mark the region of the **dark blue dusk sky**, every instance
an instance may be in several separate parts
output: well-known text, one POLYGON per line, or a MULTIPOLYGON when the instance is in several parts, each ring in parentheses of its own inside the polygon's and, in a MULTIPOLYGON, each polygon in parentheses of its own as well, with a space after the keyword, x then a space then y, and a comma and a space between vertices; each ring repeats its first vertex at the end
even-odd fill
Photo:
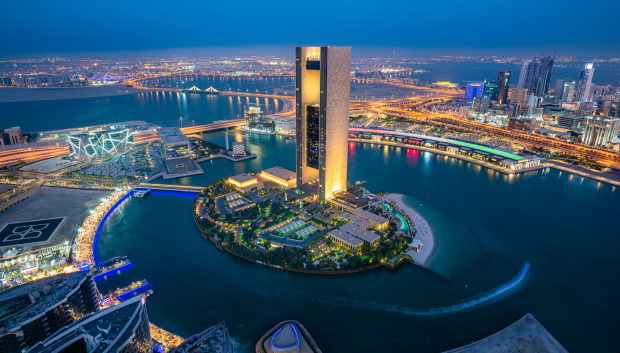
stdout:
POLYGON ((479 0, 413 1, 409 0, 373 1, 308 0, 304 1, 231 1, 224 0, 182 1, 120 1, 35 0, 31 1, 4 1, 2 9, 0 56, 4 58, 17 57, 32 57, 36 54, 70 54, 94 53, 136 54, 146 50, 147 54, 244 55, 290 55, 290 45, 354 45, 358 57, 391 57, 395 50, 399 56, 432 55, 537 55, 542 52, 550 53, 553 48, 565 49, 559 54, 583 57, 620 57, 620 32, 617 28, 620 0, 582 1, 513 1, 479 0))

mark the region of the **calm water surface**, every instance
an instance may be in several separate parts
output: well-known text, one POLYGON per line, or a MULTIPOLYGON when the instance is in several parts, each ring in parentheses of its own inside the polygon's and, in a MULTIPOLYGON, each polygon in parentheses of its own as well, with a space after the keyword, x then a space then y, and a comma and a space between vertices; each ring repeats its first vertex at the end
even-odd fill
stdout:
MULTIPOLYGON (((530 312, 571 352, 611 352, 620 350, 619 328, 620 261, 616 251, 620 246, 616 218, 620 190, 615 187, 555 170, 544 170, 509 176, 448 157, 400 148, 351 143, 349 147, 349 181, 365 180, 368 188, 375 191, 388 190, 409 195, 406 201, 426 217, 438 238, 432 266, 444 277, 405 263, 395 271, 383 269, 347 276, 322 276, 291 273, 254 264, 217 250, 213 244, 202 239, 191 218, 193 196, 187 194, 158 192, 145 199, 130 198, 114 212, 104 227, 97 249, 99 259, 128 254, 134 266, 122 272, 97 281, 103 293, 139 279, 148 279, 155 294, 148 298, 149 317, 154 322, 185 337, 225 319, 239 352, 251 352, 256 341, 267 329, 280 320, 292 318, 303 321, 326 352, 443 351, 483 338, 509 325, 530 312), (453 305, 460 304, 465 307, 475 298, 511 280, 526 262, 531 264, 530 271, 519 286, 482 304, 462 310, 453 305), (445 315, 420 315, 442 307, 458 308, 445 315)), ((154 182, 174 184, 203 185, 231 174, 277 166, 294 169, 294 144, 285 142, 281 137, 234 133, 232 139, 244 141, 248 149, 259 155, 258 159, 235 163, 223 159, 202 163, 205 174, 188 178, 154 182)), ((208 140, 223 144, 223 133, 208 134, 208 140)))
POLYGON ((21 126, 23 132, 46 131, 139 120, 149 122, 159 126, 166 127, 174 126, 183 127, 210 123, 215 120, 236 119, 243 118, 244 104, 259 105, 265 113, 270 114, 281 111, 284 107, 281 101, 266 98, 232 97, 164 92, 145 92, 131 95, 79 99, 5 103, 0 103, 0 120, 3 126, 21 126))

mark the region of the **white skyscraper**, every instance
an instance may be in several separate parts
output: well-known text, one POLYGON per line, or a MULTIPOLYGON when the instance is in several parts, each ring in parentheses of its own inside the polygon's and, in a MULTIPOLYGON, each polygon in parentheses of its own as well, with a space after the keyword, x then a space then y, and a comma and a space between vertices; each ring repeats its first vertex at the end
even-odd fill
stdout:
POLYGON ((584 68, 581 73, 580 79, 577 86, 575 98, 575 101, 580 102, 587 102, 589 98, 592 81, 594 70, 593 63, 586 63, 584 68))

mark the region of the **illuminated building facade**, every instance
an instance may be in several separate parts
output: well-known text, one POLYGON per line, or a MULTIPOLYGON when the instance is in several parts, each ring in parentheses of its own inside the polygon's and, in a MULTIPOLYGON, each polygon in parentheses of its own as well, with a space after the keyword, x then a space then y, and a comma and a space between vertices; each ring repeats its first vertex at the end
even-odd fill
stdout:
POLYGON ((549 56, 544 57, 544 55, 540 60, 540 65, 539 74, 535 83, 534 88, 532 86, 533 94, 538 97, 545 97, 548 93, 549 86, 551 81, 551 76, 553 68, 554 63, 554 59, 549 56))
POLYGON ((498 82, 491 80, 489 80, 485 79, 484 84, 483 93, 483 97, 487 97, 491 100, 493 100, 497 101, 498 91, 499 93, 499 87, 498 82))
POLYGON ((96 160, 108 156, 124 152, 130 149, 134 146, 133 133, 130 129, 123 129, 125 130, 100 132, 89 134, 70 135, 66 137, 69 144, 70 152, 70 156, 83 160, 96 160))
POLYGON ((533 92, 537 82, 539 75, 541 64, 537 59, 532 61, 523 61, 521 66, 518 83, 518 88, 525 89, 531 92, 533 92))
POLYGON ((175 159, 188 158, 190 155, 189 151, 190 151, 189 141, 181 131, 178 127, 169 127, 165 128, 156 129, 163 143, 165 156, 165 160, 171 160, 175 159))
POLYGON ((483 96, 484 83, 480 82, 470 82, 467 84, 466 93, 466 99, 468 99, 479 98, 483 96))
POLYGON ((270 133, 275 131, 275 122, 270 118, 266 118, 260 108, 252 106, 247 108, 249 109, 244 112, 245 121, 246 125, 246 129, 255 131, 264 132, 270 133))
POLYGON ((318 197, 321 202, 331 198, 335 192, 345 190, 347 185, 348 127, 351 56, 351 47, 296 47, 296 163, 297 187, 313 182, 318 182, 318 197))
POLYGON ((611 143, 615 140, 619 130, 620 124, 620 119, 600 116, 587 116, 584 121, 584 126, 583 143, 593 146, 604 147, 611 143))
POLYGON ((497 95, 495 100, 501 104, 506 104, 508 101, 508 95, 510 83, 511 75, 511 69, 506 71, 500 72, 498 74, 498 88, 497 95))
POLYGON ((0 352, 15 353, 22 353, 44 340, 63 328, 84 316, 99 310, 98 296, 91 271, 81 271, 47 277, 4 290, 0 295, 0 331, 14 333, 21 330, 24 334, 18 337, 14 334, 8 334, 0 335, 0 352))
POLYGON ((577 86, 574 101, 579 102, 587 102, 589 98, 590 94, 590 90, 591 88, 594 69, 593 63, 587 63, 581 73, 580 79, 577 86))

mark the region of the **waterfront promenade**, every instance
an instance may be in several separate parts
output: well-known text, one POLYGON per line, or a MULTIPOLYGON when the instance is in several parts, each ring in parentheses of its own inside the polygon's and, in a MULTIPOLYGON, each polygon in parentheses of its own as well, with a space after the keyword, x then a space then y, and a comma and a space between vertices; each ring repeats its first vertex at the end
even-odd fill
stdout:
POLYGON ((553 168, 558 170, 568 172, 583 177, 595 180, 613 185, 620 186, 620 174, 616 175, 604 172, 595 171, 568 163, 554 160, 541 159, 540 165, 532 167, 515 170, 504 168, 498 165, 488 163, 484 161, 472 158, 464 155, 456 154, 445 151, 419 146, 390 142, 371 140, 349 139, 350 142, 383 145, 419 150, 451 157, 476 164, 502 173, 508 175, 521 173, 548 168, 553 168))
POLYGON ((349 139, 350 142, 383 145, 413 149, 425 151, 433 153, 452 157, 476 164, 508 175, 513 174, 541 169, 548 167, 542 164, 529 168, 525 168, 517 170, 512 170, 480 160, 459 154, 456 154, 445 151, 414 145, 405 144, 390 142, 371 140, 349 139))
POLYGON ((406 205, 403 200, 405 195, 401 194, 389 194, 384 196, 384 200, 390 203, 394 203, 397 208, 403 210, 410 218, 417 232, 416 237, 423 244, 418 252, 411 250, 407 251, 407 253, 415 263, 425 267, 428 265, 427 260, 434 248, 434 235, 427 221, 417 212, 406 205))

